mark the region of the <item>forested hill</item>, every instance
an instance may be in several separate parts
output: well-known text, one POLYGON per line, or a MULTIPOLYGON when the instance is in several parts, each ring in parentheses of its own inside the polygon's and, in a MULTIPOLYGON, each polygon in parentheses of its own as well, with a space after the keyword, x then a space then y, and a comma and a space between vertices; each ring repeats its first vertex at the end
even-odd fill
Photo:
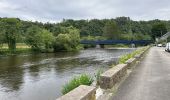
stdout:
POLYGON ((126 34, 131 33, 141 35, 147 34, 145 35, 152 35, 152 31, 151 30, 153 26, 153 25, 160 24, 164 24, 169 32, 170 30, 170 20, 168 21, 161 20, 157 19, 148 21, 134 21, 132 20, 128 17, 118 17, 114 19, 104 19, 98 20, 100 19, 83 20, 82 20, 64 19, 62 22, 54 24, 52 23, 46 23, 44 24, 40 22, 34 22, 26 21, 22 21, 25 28, 29 27, 31 24, 38 25, 40 27, 46 28, 48 30, 52 32, 57 33, 58 31, 59 26, 63 26, 67 27, 72 26, 80 30, 80 35, 83 36, 89 36, 87 35, 94 36, 102 36, 103 34, 103 29, 106 24, 107 23, 112 22, 114 21, 122 33, 126 35, 126 34))
MULTIPOLYGON (((64 26, 67 27, 72 26, 80 30, 80 35, 83 36, 89 36, 87 35, 94 36, 102 36, 103 34, 103 29, 106 24, 106 23, 114 21, 118 27, 121 31, 121 33, 128 34, 128 33, 139 34, 145 34, 152 35, 151 29, 153 25, 159 24, 161 23, 165 25, 168 31, 170 31, 170 21, 166 21, 157 19, 148 21, 134 21, 132 20, 128 17, 118 17, 114 19, 104 19, 98 20, 100 19, 83 20, 64 19, 63 20, 63 21, 59 23, 42 23, 37 21, 37 22, 26 21, 20 20, 21 21, 23 26, 23 30, 25 30, 31 26, 34 25, 36 25, 42 28, 44 28, 54 33, 58 33, 59 30, 58 30, 60 26, 64 26)), ((0 20, 4 19, 5 18, 0 18, 0 20)))
MULTIPOLYGON (((118 17, 114 19, 100 19, 82 20, 64 19, 62 22, 58 23, 44 23, 38 22, 24 21, 17 18, 0 18, 0 43, 8 43, 8 47, 15 48, 15 45, 11 45, 14 43, 19 42, 24 42, 28 45, 29 45, 33 48, 39 48, 39 44, 41 48, 42 47, 41 43, 35 45, 35 43, 33 42, 44 42, 44 46, 43 47, 50 48, 51 44, 55 44, 59 45, 58 41, 65 42, 67 42, 62 40, 65 39, 68 41, 66 38, 72 39, 73 40, 68 40, 72 43, 76 44, 79 39, 104 39, 134 40, 149 40, 153 39, 153 40, 157 37, 159 37, 164 34, 168 31, 170 31, 170 21, 166 21, 155 19, 157 20, 143 21, 134 21, 132 20, 128 17, 118 17), (77 40, 75 42, 75 37, 81 37, 77 40), (38 38, 40 37, 40 41, 34 41, 38 38), (41 39, 43 39, 44 36, 46 39, 42 40, 41 39), (38 36, 34 34, 38 34, 40 36, 38 36), (47 36, 50 40, 47 40, 47 36), (48 41, 51 40, 51 43, 48 41)), ((60 49, 63 49, 63 46, 61 46, 60 49)), ((70 47, 74 47, 74 45, 70 47)), ((72 44, 67 43, 70 45, 72 44)))

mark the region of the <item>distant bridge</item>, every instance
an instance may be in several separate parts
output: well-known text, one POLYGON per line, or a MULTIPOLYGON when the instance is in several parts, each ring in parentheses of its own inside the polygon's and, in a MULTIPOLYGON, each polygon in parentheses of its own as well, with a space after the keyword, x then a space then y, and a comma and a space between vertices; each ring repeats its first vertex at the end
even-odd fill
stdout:
POLYGON ((154 42, 150 40, 83 40, 79 42, 82 44, 87 44, 100 45, 106 45, 119 44, 139 44, 144 45, 149 44, 154 42))

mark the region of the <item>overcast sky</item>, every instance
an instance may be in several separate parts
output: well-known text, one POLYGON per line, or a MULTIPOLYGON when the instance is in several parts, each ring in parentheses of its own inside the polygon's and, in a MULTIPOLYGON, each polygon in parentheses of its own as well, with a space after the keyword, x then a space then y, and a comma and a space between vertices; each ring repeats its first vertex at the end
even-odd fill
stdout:
POLYGON ((91 19, 96 18, 100 19, 107 18, 113 18, 121 16, 129 16, 131 19, 136 20, 143 20, 160 19, 169 20, 170 18, 170 0, 0 0, 0 17, 17 17, 24 20, 28 20, 46 22, 58 22, 62 20, 63 18, 66 19, 91 19))

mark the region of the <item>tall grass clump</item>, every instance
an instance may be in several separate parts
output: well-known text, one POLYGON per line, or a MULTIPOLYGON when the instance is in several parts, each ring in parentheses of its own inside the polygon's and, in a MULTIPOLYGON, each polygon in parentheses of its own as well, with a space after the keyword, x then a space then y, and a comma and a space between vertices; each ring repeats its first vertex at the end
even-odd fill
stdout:
POLYGON ((61 91, 63 95, 69 92, 77 87, 81 85, 91 85, 93 81, 93 78, 90 76, 86 74, 81 74, 83 75, 77 76, 72 79, 66 84, 62 87, 62 91, 61 91))
POLYGON ((123 55, 119 60, 119 64, 122 64, 126 62, 126 61, 132 57, 132 55, 130 54, 125 54, 127 55, 123 55))
POLYGON ((103 70, 99 69, 95 75, 96 81, 97 81, 97 85, 99 85, 100 77, 100 76, 103 72, 103 70))

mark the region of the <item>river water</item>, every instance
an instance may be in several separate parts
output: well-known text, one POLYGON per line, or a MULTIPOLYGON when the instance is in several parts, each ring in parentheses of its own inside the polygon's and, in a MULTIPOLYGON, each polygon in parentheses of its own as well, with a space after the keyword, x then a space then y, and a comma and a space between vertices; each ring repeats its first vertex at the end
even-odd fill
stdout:
POLYGON ((135 49, 86 49, 88 50, 83 50, 79 52, 74 53, 72 52, 67 52, 40 54, 32 54, 24 55, 10 56, 0 57, 0 100, 54 100, 58 97, 62 95, 60 91, 61 91, 62 85, 64 84, 74 76, 79 75, 83 73, 87 73, 93 76, 94 76, 98 69, 107 70, 111 64, 116 64, 117 61, 120 56, 127 53, 131 52, 135 49))

